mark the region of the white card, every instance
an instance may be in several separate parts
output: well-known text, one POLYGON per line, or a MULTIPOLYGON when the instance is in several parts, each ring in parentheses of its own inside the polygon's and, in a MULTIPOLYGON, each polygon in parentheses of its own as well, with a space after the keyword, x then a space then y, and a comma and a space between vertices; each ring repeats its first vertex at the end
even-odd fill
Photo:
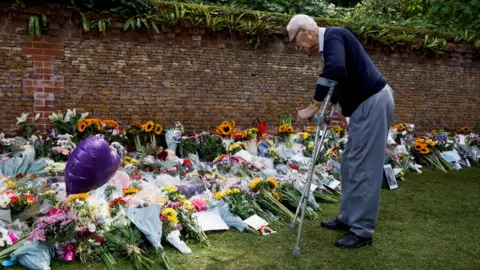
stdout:
POLYGON ((466 145, 465 138, 466 140, 466 136, 461 134, 459 134, 456 141, 457 141, 458 144, 462 145, 466 145))
POLYGON ((215 210, 192 213, 194 214, 192 215, 197 218, 198 223, 202 231, 208 231, 225 230, 229 230, 228 226, 221 217, 218 208, 213 209, 215 210))
POLYGON ((403 169, 399 168, 395 168, 393 169, 395 176, 399 174, 403 169))
POLYGON ((244 220, 244 222, 256 230, 258 230, 263 226, 269 225, 267 224, 269 223, 257 215, 256 214, 244 220))
POLYGON ((406 145, 398 145, 397 144, 396 149, 399 154, 408 154, 408 152, 405 146, 406 145))

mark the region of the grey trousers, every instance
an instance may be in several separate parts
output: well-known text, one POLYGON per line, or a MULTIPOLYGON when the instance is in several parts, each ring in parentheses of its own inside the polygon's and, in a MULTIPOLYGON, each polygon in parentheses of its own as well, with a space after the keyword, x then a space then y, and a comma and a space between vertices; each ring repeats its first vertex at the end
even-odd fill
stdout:
POLYGON ((394 100, 392 88, 387 84, 382 90, 373 96, 366 100, 355 110, 350 119, 348 141, 343 152, 341 162, 341 181, 342 193, 339 220, 351 227, 350 231, 360 236, 368 238, 372 237, 376 224, 378 212, 383 173, 384 158, 388 132, 393 120, 394 108, 394 100))

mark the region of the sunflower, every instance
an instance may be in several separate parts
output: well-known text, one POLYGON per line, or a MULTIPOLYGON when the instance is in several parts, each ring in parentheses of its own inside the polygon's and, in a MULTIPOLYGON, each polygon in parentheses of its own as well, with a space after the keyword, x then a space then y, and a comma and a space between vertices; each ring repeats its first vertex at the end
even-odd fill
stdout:
POLYGON ((429 152, 431 151, 427 148, 424 148, 420 150, 420 153, 424 155, 431 153, 429 152))
POLYGON ((155 127, 154 131, 156 135, 160 135, 163 131, 163 126, 160 124, 156 124, 155 127))
POLYGON ((463 133, 468 133, 469 132, 469 128, 465 126, 466 127, 462 127, 461 130, 463 133))
POLYGON ((83 120, 82 122, 78 122, 77 124, 77 128, 80 133, 83 133, 87 127, 87 125, 83 120))
POLYGON ((83 122, 85 122, 87 127, 91 126, 94 122, 94 119, 89 118, 91 119, 87 119, 83 122))
POLYGON ((149 121, 144 124, 144 128, 146 132, 150 132, 154 129, 154 125, 153 121, 149 121))
POLYGON ((418 143, 423 143, 426 141, 423 139, 417 138, 416 141, 418 143))
POLYGON ((288 128, 284 125, 282 125, 278 128, 278 132, 281 133, 285 132, 287 129, 288 128))
POLYGON ((394 125, 392 128, 398 131, 399 129, 399 125, 394 125))
POLYGON ((253 191, 255 191, 260 183, 261 181, 261 179, 260 178, 256 178, 255 181, 254 179, 250 185, 250 189, 253 191))
POLYGON ((95 119, 95 122, 94 123, 97 130, 102 130, 103 128, 103 127, 99 119, 95 119))
POLYGON ((437 131, 438 130, 434 129, 430 132, 433 134, 437 133, 437 131))
POLYGON ((221 135, 226 136, 231 134, 233 130, 233 128, 232 124, 227 122, 223 122, 219 127, 219 132, 220 130, 221 135))
POLYGON ((432 139, 428 139, 430 140, 425 141, 425 143, 432 147, 434 147, 436 145, 436 141, 435 143, 432 139))
POLYGON ((416 142, 414 148, 415 146, 415 150, 420 151, 423 149, 424 149, 424 144, 419 142, 416 142))
POLYGON ((278 202, 280 200, 280 196, 279 193, 275 192, 271 194, 273 195, 273 196, 278 202))
POLYGON ((287 132, 291 133, 294 132, 294 130, 292 126, 288 126, 286 129, 286 133, 287 132))
POLYGON ((230 190, 229 188, 225 190, 225 195, 229 196, 230 195, 233 193, 231 189, 230 190))
POLYGON ((278 183, 277 182, 274 178, 270 177, 265 180, 270 184, 270 185, 272 189, 275 188, 276 188, 278 187, 278 183))

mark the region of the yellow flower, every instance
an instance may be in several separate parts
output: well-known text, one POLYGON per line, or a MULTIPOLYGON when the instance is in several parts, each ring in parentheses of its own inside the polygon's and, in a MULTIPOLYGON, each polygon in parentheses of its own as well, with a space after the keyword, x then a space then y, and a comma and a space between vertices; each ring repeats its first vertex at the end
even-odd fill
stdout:
POLYGON ((278 132, 281 133, 288 131, 287 130, 287 126, 286 125, 282 125, 278 128, 278 132))
POLYGON ((269 140, 268 142, 270 145, 274 145, 274 144, 273 140, 269 140))
POLYGON ((225 190, 225 194, 228 196, 232 194, 232 190, 228 188, 228 189, 225 190))
POLYGON ((172 208, 167 208, 163 210, 161 214, 163 217, 167 217, 169 222, 172 223, 178 223, 177 212, 172 208))
POLYGON ((434 146, 436 145, 436 141, 435 143, 432 139, 428 139, 430 140, 425 141, 425 143, 433 147, 434 146))
POLYGON ((271 185, 271 188, 276 188, 278 187, 278 183, 277 182, 274 178, 270 177, 265 180, 271 185))
POLYGON ((274 147, 270 147, 269 150, 270 153, 275 153, 276 151, 274 147))
POLYGON ((240 189, 238 188, 234 188, 233 191, 233 193, 240 193, 240 189))
POLYGON ((223 193, 220 191, 219 191, 215 193, 215 197, 218 201, 219 200, 223 198, 223 193))
POLYGON ((123 160, 125 164, 135 164, 137 161, 133 158, 129 156, 125 156, 123 160))
POLYGON ((136 194, 138 191, 139 193, 139 189, 137 188, 129 188, 127 189, 123 189, 123 192, 124 196, 136 194))
POLYGON ((310 149, 314 147, 314 141, 313 143, 312 141, 308 143, 307 147, 310 149))
POLYGON ((79 194, 74 194, 69 196, 67 200, 67 204, 74 200, 86 200, 89 196, 89 194, 87 193, 83 193, 79 194))
POLYGON ((260 184, 261 180, 260 178, 256 178, 255 181, 254 179, 250 185, 250 189, 252 190, 256 190, 257 186, 260 184))
POLYGON ((184 202, 184 206, 190 211, 194 209, 194 207, 190 200, 185 200, 184 202))
POLYGON ((280 200, 280 195, 276 192, 275 192, 272 194, 274 198, 278 201, 280 200))
POLYGON ((145 123, 144 128, 146 132, 151 132, 154 128, 155 125, 153 121, 149 121, 145 123))
POLYGON ((6 184, 9 189, 13 189, 17 188, 17 186, 13 181, 9 180, 8 181, 7 179, 6 184))
POLYGON ((171 184, 171 185, 164 186, 163 189, 164 190, 168 192, 168 193, 172 193, 178 191, 178 189, 175 185, 171 184))

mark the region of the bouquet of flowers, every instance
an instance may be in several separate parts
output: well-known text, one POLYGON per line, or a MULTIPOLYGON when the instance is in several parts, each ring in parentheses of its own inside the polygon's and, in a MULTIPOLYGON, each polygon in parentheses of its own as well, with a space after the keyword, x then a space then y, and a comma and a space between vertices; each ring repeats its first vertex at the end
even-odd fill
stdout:
POLYGON ((66 209, 52 208, 45 216, 40 218, 34 223, 33 230, 30 234, 28 238, 29 240, 36 241, 48 242, 49 243, 64 242, 72 238, 74 234, 75 222, 75 212, 66 209))
POLYGON ((294 214, 287 208, 279 202, 280 198, 279 194, 276 190, 278 186, 277 182, 274 178, 270 177, 265 179, 257 178, 252 181, 250 185, 250 190, 253 192, 258 192, 259 196, 255 199, 261 206, 278 215, 281 219, 286 221, 290 221, 294 219, 294 214))
POLYGON ((29 113, 21 113, 23 114, 19 117, 17 117, 17 125, 20 125, 20 130, 24 130, 27 138, 30 138, 31 135, 35 129, 35 123, 40 117, 40 113, 37 113, 35 117, 32 119, 32 123, 30 125, 28 122, 28 117, 29 113))
POLYGON ((432 167, 434 167, 445 172, 446 173, 447 172, 436 154, 436 148, 435 150, 436 143, 435 141, 431 139, 417 138, 415 142, 414 147, 413 149, 415 154, 425 163, 426 163, 432 167))
POLYGON ((58 133, 63 134, 76 134, 78 128, 77 124, 84 121, 89 114, 88 112, 82 114, 78 116, 75 109, 68 109, 64 116, 63 112, 52 113, 49 117, 50 122, 54 124, 56 129, 58 133))

